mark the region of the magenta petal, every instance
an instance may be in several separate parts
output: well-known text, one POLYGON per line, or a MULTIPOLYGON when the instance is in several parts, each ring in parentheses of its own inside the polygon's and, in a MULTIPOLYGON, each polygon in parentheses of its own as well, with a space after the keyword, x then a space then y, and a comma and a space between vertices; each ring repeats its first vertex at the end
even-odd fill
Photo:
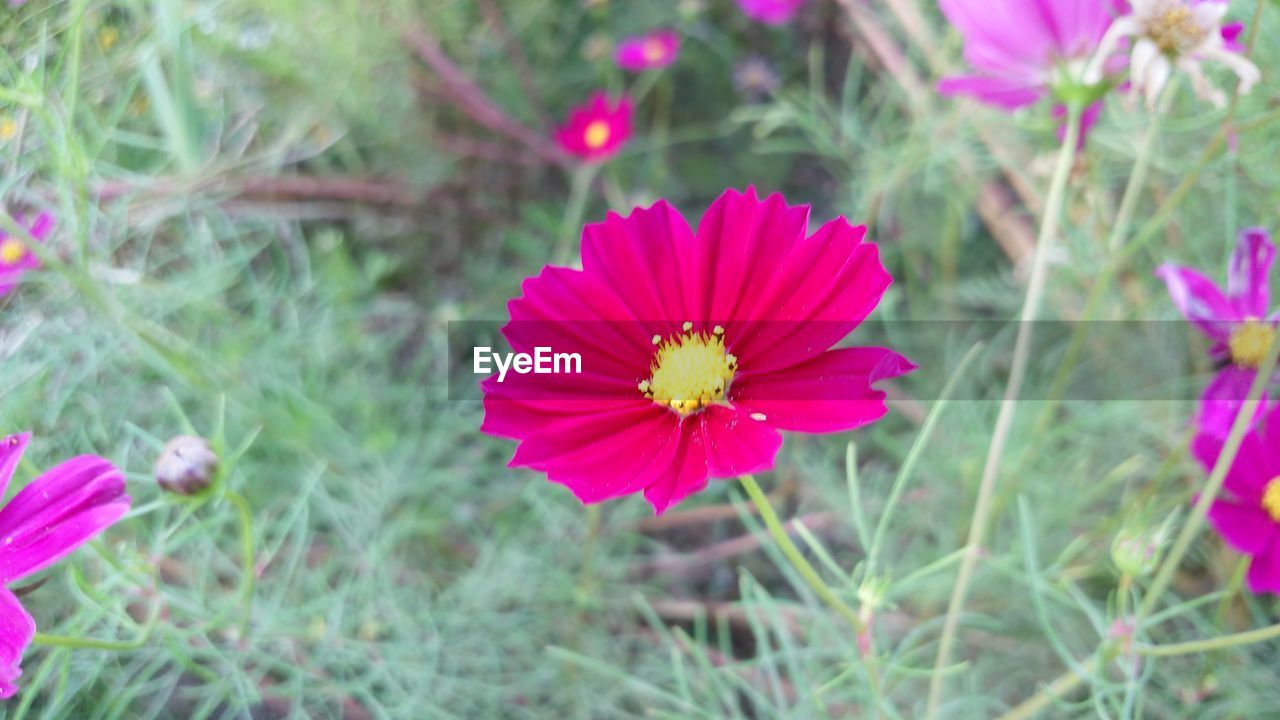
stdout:
POLYGON ((130 503, 121 473, 106 460, 95 456, 81 456, 65 462, 42 475, 19 492, 0 512, 0 583, 7 584, 43 569, 70 553, 120 518, 128 511, 130 503))
POLYGON ((1244 53, 1248 49, 1239 41, 1246 27, 1242 22, 1224 24, 1221 28, 1221 34, 1225 46, 1228 51, 1239 53, 1244 53))
POLYGON ((24 652, 33 639, 36 628, 35 622, 22 605, 19 600, 9 589, 0 587, 0 700, 12 697, 17 691, 16 680, 22 675, 21 664, 24 652))
POLYGON ((1246 582, 1251 591, 1255 593, 1271 593, 1280 594, 1280 539, 1274 537, 1270 544, 1261 552, 1253 557, 1246 576, 1246 582))
POLYGON ((1238 245, 1231 258, 1228 285, 1228 295, 1240 316, 1261 319, 1266 317, 1270 309, 1270 273, 1276 254, 1276 249, 1267 232, 1261 228, 1250 228, 1240 234, 1238 245))
MULTIPOLYGON (((635 318, 643 322, 674 321, 675 325, 700 318, 686 317, 691 311, 684 277, 675 260, 687 255, 694 243, 694 234, 684 219, 667 201, 660 201, 649 208, 638 208, 625 218, 611 212, 604 222, 590 225, 584 230, 582 244, 582 261, 585 274, 597 278, 628 304, 635 318)), ((645 325, 646 329, 665 335, 673 328, 645 325)))
POLYGON ((730 398, 734 406, 754 415, 762 422, 779 429, 815 433, 839 432, 868 424, 885 415, 884 393, 873 388, 876 381, 902 375, 916 368, 911 362, 890 350, 879 348, 851 348, 828 351, 800 365, 762 375, 744 377, 731 388, 730 398))
MULTIPOLYGON (((1269 482, 1280 474, 1276 460, 1271 459, 1261 437, 1254 431, 1245 437, 1234 461, 1225 479, 1224 487, 1236 499, 1247 504, 1258 505, 1269 482)), ((1225 443, 1224 438, 1202 433, 1192 441, 1192 453, 1208 474, 1216 464, 1225 443)))
MULTIPOLYGON (((1198 421, 1198 428, 1200 432, 1222 438, 1227 436, 1247 397, 1256 376, 1256 371, 1232 365, 1219 371, 1212 382, 1207 386, 1201 397, 1198 421)), ((1266 403, 1260 403, 1254 420, 1255 424, 1266 408, 1266 403)))
POLYGON ((1208 520, 1228 544, 1240 553, 1254 555, 1262 552, 1276 535, 1278 526, 1266 511, 1256 506, 1247 506, 1220 500, 1212 504, 1208 513, 1208 520))
POLYGON ((0 438, 0 499, 6 494, 7 488, 29 442, 31 433, 22 433, 0 438))
POLYGON ((1156 276, 1165 281, 1174 304, 1188 321, 1211 339, 1224 342, 1229 340, 1233 324, 1243 319, 1217 286, 1203 275, 1193 269, 1172 265, 1164 265, 1156 270, 1156 276))
POLYGON ((783 443, 781 434, 768 425, 750 418, 746 413, 719 405, 713 405, 697 416, 710 475, 717 478, 731 478, 772 469, 775 458, 783 443))
POLYGON ((938 92, 945 96, 966 96, 1006 111, 1011 111, 1037 103, 1047 93, 1043 87, 1032 85, 1018 79, 981 75, 968 75, 945 78, 938 83, 938 92))
POLYGON ((692 432, 693 425, 686 422, 681 424, 678 443, 672 463, 662 477, 645 489, 644 497, 653 506, 655 513, 660 515, 687 497, 706 488, 708 481, 708 468, 705 450, 700 433, 692 432))

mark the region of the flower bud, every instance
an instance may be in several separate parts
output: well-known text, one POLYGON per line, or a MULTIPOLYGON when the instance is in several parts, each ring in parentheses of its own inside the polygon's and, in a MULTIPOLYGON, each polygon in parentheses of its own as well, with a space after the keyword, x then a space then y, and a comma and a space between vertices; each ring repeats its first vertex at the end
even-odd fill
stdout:
POLYGON ((157 482, 164 490, 186 496, 196 495, 208 488, 215 479, 219 463, 218 458, 207 441, 202 438, 191 436, 178 436, 168 442, 156 461, 154 469, 157 482))
POLYGON ((1112 544, 1111 553, 1113 562, 1122 573, 1134 577, 1142 577, 1154 572, 1159 563, 1164 547, 1168 541, 1176 515, 1176 511, 1156 527, 1145 527, 1131 519, 1121 529, 1112 544))

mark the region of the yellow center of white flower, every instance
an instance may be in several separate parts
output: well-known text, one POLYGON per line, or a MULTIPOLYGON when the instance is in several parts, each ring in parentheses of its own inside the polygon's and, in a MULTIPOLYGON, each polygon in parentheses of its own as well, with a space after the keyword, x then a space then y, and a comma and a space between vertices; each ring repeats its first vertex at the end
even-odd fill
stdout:
POLYGON ((737 370, 737 358, 727 351, 724 341, 724 329, 717 325, 709 332, 693 332, 693 323, 685 322, 682 334, 664 339, 655 335, 652 342, 657 347, 651 366, 651 377, 639 384, 638 388, 644 396, 683 415, 689 415, 725 398, 727 389, 737 370))
POLYGON ((0 263, 10 265, 15 264, 21 260, 25 252, 25 247, 20 241, 11 238, 0 242, 0 263))
POLYGON ((1191 8, 1180 1, 1162 3, 1145 23, 1144 34, 1167 56, 1178 57, 1193 49, 1203 41, 1210 31, 1198 23, 1191 8))
POLYGON ((612 132, 608 123, 603 120, 597 120, 592 122, 586 127, 583 138, 587 147, 594 150, 603 147, 610 139, 612 132))
POLYGON ((1248 319, 1235 330, 1228 341, 1232 361, 1238 366, 1246 368, 1256 369, 1261 366, 1275 337, 1276 330, 1272 325, 1257 319, 1248 319))
POLYGON ((665 46, 660 40, 654 39, 650 39, 645 42, 643 46, 643 56, 647 62, 657 62, 662 60, 665 55, 665 46))
POLYGON ((1276 477, 1269 482, 1264 491, 1261 503, 1263 508, 1269 513, 1273 520, 1280 523, 1280 477, 1276 477))

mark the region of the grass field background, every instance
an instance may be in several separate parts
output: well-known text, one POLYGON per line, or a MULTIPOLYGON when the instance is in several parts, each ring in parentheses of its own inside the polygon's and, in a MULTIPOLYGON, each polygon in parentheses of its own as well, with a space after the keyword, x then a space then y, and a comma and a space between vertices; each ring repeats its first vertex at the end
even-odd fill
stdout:
MULTIPOLYGON (((693 219, 727 187, 755 186, 813 206, 815 222, 842 215, 867 224, 897 282, 856 341, 894 343, 923 369, 893 384, 895 406, 883 422, 849 435, 788 437, 776 471, 760 478, 783 518, 802 518, 809 557, 850 602, 858 601, 866 544, 908 455, 917 461, 878 551, 885 591, 875 620, 886 716, 919 717, 998 404, 1009 340, 1002 334, 978 352, 927 438, 921 424, 976 339, 960 331, 924 342, 902 322, 1014 318, 1055 149, 1055 121, 1039 110, 1012 117, 933 93, 934 80, 959 66, 960 41, 929 1, 811 2, 794 23, 774 29, 748 21, 731 0, 33 1, 3 11, 0 104, 6 204, 56 215, 45 268, 0 302, 0 430, 36 433, 18 482, 70 455, 97 451, 126 469, 135 510, 24 599, 43 632, 113 641, 116 649, 33 648, 5 717, 786 718, 871 717, 871 694, 852 634, 787 565, 733 482, 719 482, 658 520, 638 497, 606 504, 597 526, 571 494, 534 473, 506 469, 512 444, 480 435, 481 405, 450 398, 449 322, 505 320, 505 303, 588 221, 667 197, 693 219), (636 138, 600 174, 575 218, 569 172, 476 120, 441 73, 442 55, 495 106, 539 138, 594 89, 629 90, 638 100, 636 138), (211 438, 224 459, 225 484, 248 500, 248 523, 230 495, 189 502, 160 492, 150 468, 165 440, 186 432, 211 438), (678 28, 685 46, 672 68, 636 78, 612 66, 609 43, 659 25, 678 28)), ((1121 531, 1183 517, 1204 475, 1187 453, 1193 401, 1022 403, 996 498, 996 522, 972 588, 947 686, 947 717, 995 718, 1092 653, 1114 632, 1120 591, 1110 548, 1121 531)), ((1214 109, 1177 85, 1139 202, 1130 254, 1098 307, 1101 320, 1175 320, 1176 312, 1151 270, 1166 260, 1198 266, 1220 279, 1239 228, 1280 225, 1280 4, 1237 0, 1231 15, 1250 22, 1263 84, 1228 109, 1214 109)), ((1110 665, 1044 717, 1260 718, 1280 714, 1279 647, 1274 642, 1145 662, 1136 675, 1110 665)), ((1151 115, 1114 95, 1074 170, 1045 314, 1075 320, 1110 259, 1104 243, 1151 115)), ((1280 621, 1276 599, 1242 591, 1240 560, 1207 531, 1184 562, 1145 639, 1163 644, 1247 630, 1280 621)), ((1190 398, 1210 367, 1190 330, 1171 358, 1189 373, 1166 378, 1172 396, 1190 398)), ((1043 399, 1066 348, 1048 342, 1032 361, 1032 394, 1043 399)))

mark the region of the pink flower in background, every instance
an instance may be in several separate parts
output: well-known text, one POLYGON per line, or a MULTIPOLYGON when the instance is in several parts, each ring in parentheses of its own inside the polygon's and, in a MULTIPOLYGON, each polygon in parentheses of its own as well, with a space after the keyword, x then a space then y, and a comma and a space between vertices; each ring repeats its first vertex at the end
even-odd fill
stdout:
POLYGON ((772 25, 780 25, 789 22, 808 0, 738 0, 739 6, 748 17, 759 22, 772 25))
POLYGON ((1270 273, 1277 251, 1267 232, 1260 228, 1251 228, 1241 233, 1231 260, 1226 292, 1195 269, 1167 264, 1157 269, 1156 275, 1165 281, 1174 304, 1188 321, 1213 342, 1210 352, 1224 367, 1206 390, 1202 400, 1201 430, 1222 436, 1226 435, 1275 336, 1280 313, 1270 310, 1270 273))
POLYGON ((633 109, 629 99, 623 98, 613 103, 603 91, 593 95, 586 104, 573 109, 566 124, 559 129, 556 136, 562 150, 587 162, 601 162, 613 156, 631 138, 633 109))
MULTIPOLYGON (((18 284, 26 271, 39 266, 39 261, 21 239, 9 236, 0 231, 0 296, 7 294, 18 284)), ((54 224, 51 215, 41 213, 29 227, 30 234, 38 240, 43 241, 51 232, 54 224)))
POLYGON ((509 302, 510 318, 502 333, 516 353, 534 353, 539 346, 581 355, 581 374, 509 374, 484 380, 485 414, 483 432, 520 441, 510 466, 533 468, 570 489, 584 504, 641 492, 659 513, 706 487, 710 478, 730 478, 772 468, 785 431, 836 433, 869 424, 885 414, 884 394, 873 387, 875 382, 907 373, 915 367, 898 353, 882 348, 829 349, 859 325, 878 304, 891 279, 861 228, 836 218, 809 236, 809 206, 791 207, 776 193, 762 200, 750 188, 744 193, 728 190, 705 213, 696 231, 665 201, 584 228, 581 270, 549 266, 523 284, 523 296, 509 302))
POLYGON ((674 62, 678 56, 680 45, 680 38, 676 31, 666 29, 654 31, 645 35, 626 39, 619 44, 615 56, 615 61, 620 68, 634 72, 664 68, 674 62))
MULTIPOLYGON (((10 698, 17 690, 15 682, 21 674, 21 659, 35 632, 35 624, 9 586, 52 565, 120 519, 131 506, 122 474, 108 460, 95 456, 81 456, 67 461, 40 476, 17 493, 0 511, 0 615, 0 698, 10 698)), ((30 439, 29 433, 0 438, 0 496, 4 493, 30 439)))
MULTIPOLYGON (((1225 479, 1224 488, 1230 496, 1214 500, 1208 514, 1209 521, 1226 542, 1239 552, 1252 557, 1246 578, 1248 586, 1255 593, 1280 593, 1280 406, 1275 406, 1246 437, 1225 479)), ((1211 471, 1219 457, 1225 441, 1222 437, 1207 433, 1198 436, 1193 444, 1193 454, 1207 471, 1211 471)))
MULTIPOLYGON (((1207 61, 1215 61, 1231 69, 1239 78, 1241 94, 1247 94, 1260 79, 1260 70, 1241 53, 1245 50, 1238 40, 1244 26, 1237 24, 1222 24, 1229 7, 1229 0, 1133 0, 1127 4, 1127 11, 1112 25, 1103 41, 1103 54, 1117 48, 1121 43, 1131 39, 1130 79, 1135 93, 1143 93, 1151 106, 1163 90, 1175 69, 1181 70, 1188 75, 1197 94, 1220 106, 1225 104, 1224 94, 1209 83, 1202 66, 1207 61)), ((1089 76, 1100 77, 1098 66, 1091 66, 1089 76)))
POLYGON ((1108 0, 939 0, 942 11, 965 38, 964 57, 976 72, 968 75, 944 78, 938 87, 943 95, 965 95, 1002 109, 1011 110, 1035 103, 1050 93, 1056 84, 1065 80, 1078 82, 1086 64, 1093 57, 1112 22, 1113 10, 1108 0))

